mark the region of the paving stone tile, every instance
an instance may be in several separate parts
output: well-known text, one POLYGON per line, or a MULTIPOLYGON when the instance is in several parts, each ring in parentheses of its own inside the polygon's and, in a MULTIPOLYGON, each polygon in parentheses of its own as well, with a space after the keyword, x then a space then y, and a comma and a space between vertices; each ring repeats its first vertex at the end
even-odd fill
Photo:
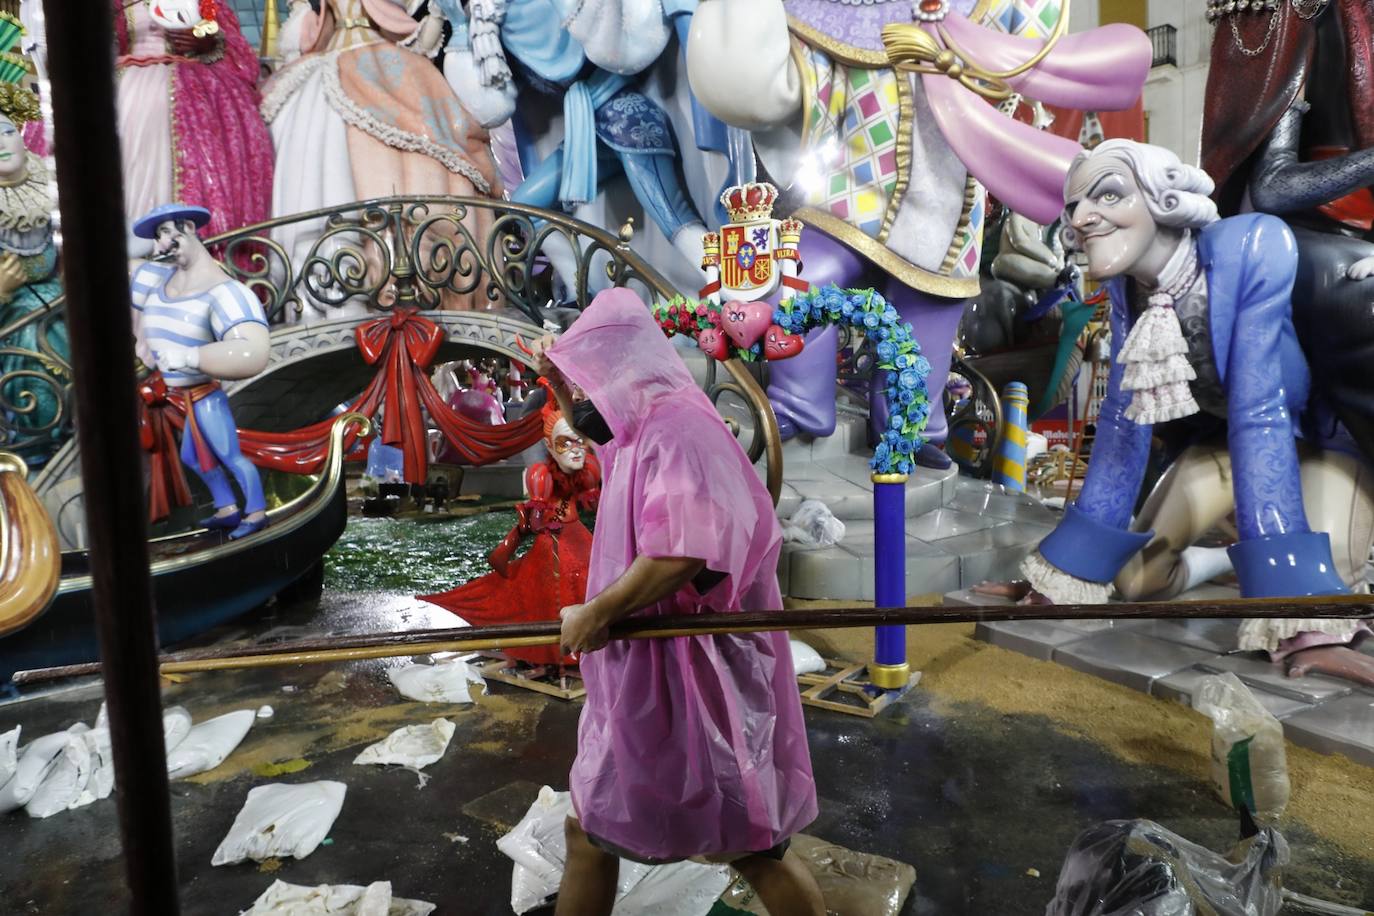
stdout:
POLYGON ((1061 628, 1044 621, 1003 621, 978 624, 975 631, 976 637, 992 644, 1043 660, 1050 660, 1056 649, 1074 641, 1086 638, 1082 633, 1061 628))
POLYGON ((1274 693, 1309 702, 1320 702, 1348 694, 1352 691, 1354 685, 1338 679, 1317 675, 1295 678, 1288 677, 1281 666, 1262 658, 1247 654, 1222 656, 1207 660, 1201 664, 1214 671, 1235 673, 1245 684, 1259 687, 1274 693))
POLYGON ((872 492, 812 465, 819 477, 815 479, 801 479, 789 480, 803 500, 816 499, 824 502, 834 516, 842 520, 872 519, 872 492))
POLYGON ((780 594, 785 595, 790 595, 790 575, 792 552, 785 550, 780 552, 778 567, 778 581, 780 594))
POLYGON ((1141 621, 1138 630, 1141 634, 1213 652, 1219 656, 1236 649, 1236 636, 1240 622, 1234 619, 1200 619, 1170 619, 1141 621))
POLYGON ((1341 753, 1362 764, 1374 766, 1374 696, 1364 693, 1355 693, 1348 696, 1333 699, 1289 717, 1284 723, 1286 736, 1296 743, 1324 753, 1341 753))
POLYGON ((1058 620, 1057 624, 1066 628, 1078 630, 1088 634, 1094 634, 1102 632, 1135 630, 1141 628, 1142 620, 1124 619, 1100 618, 1102 619, 1095 619, 1058 620))
POLYGON ((1150 684, 1150 693, 1162 699, 1171 700, 1191 706, 1191 699, 1197 689, 1199 682, 1206 677, 1215 676, 1215 673, 1199 667, 1193 667, 1157 679, 1150 684))
POLYGON ((1066 644, 1053 652, 1053 660, 1070 667, 1147 693, 1154 680, 1185 670, 1210 657, 1208 652, 1147 637, 1128 631, 1113 631, 1099 634, 1066 644))
POLYGON ((942 550, 961 557, 960 587, 969 587, 987 581, 1006 581, 1019 578, 1019 565, 1026 555, 1046 532, 1039 527, 1016 523, 1009 523, 995 527, 943 539, 936 542, 942 550))
POLYGON ((779 499, 776 509, 779 519, 788 519, 800 508, 801 497, 796 488, 784 481, 780 489, 779 499))
POLYGON ((943 604, 951 606, 1006 606, 1013 603, 1009 600, 996 597, 983 595, 974 593, 971 588, 961 588, 946 592, 943 597, 943 604))

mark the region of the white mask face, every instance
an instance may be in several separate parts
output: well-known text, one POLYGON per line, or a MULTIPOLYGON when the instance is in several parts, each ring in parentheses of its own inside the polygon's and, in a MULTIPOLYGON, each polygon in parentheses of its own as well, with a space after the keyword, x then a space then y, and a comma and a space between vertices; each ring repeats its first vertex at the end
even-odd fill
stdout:
POLYGON ((11 183, 19 180, 24 176, 27 166, 27 153, 20 128, 6 117, 0 114, 0 181, 11 183))
POLYGON ((147 0, 150 17, 163 28, 176 31, 190 30, 201 21, 199 0, 147 0))
POLYGON ((550 439, 546 440, 546 447, 557 465, 565 472, 570 474, 584 469, 586 458, 586 446, 583 440, 575 434, 566 419, 560 418, 554 425, 550 439))

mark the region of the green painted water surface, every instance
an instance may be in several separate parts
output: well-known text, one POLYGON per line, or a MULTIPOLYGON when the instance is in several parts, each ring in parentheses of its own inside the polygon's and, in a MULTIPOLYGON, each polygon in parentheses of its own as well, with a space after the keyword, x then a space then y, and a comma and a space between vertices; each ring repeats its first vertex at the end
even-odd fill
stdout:
POLYGON ((515 512, 506 510, 455 518, 350 518, 343 535, 326 556, 325 588, 350 591, 365 590, 396 590, 418 595, 443 591, 491 571, 485 558, 516 522, 515 512))

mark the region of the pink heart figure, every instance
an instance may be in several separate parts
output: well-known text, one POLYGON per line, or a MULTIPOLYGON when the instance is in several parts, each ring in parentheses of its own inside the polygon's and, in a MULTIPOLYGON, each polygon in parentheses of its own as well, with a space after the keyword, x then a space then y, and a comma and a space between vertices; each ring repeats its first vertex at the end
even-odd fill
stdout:
POLYGON ((696 337, 697 343, 704 354, 713 359, 723 361, 729 357, 728 341, 723 332, 716 328, 708 328, 698 331, 696 337))
POLYGON ((731 301, 722 306, 720 314, 722 328, 739 349, 747 349, 759 340, 772 322, 773 308, 764 302, 753 302, 731 301))
POLYGON ((789 334, 777 324, 773 324, 767 330, 764 337, 764 357, 768 360, 777 360, 789 358, 800 353, 804 347, 804 341, 801 335, 789 334))

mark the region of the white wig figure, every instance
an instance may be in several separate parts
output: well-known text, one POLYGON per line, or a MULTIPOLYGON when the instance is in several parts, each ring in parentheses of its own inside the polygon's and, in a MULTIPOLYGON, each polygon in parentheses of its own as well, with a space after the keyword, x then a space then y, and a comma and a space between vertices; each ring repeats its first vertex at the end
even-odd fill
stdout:
MULTIPOLYGON (((1127 167, 1142 191, 1147 210, 1158 225, 1169 228, 1194 230, 1202 228, 1220 219, 1216 206, 1209 196, 1214 189, 1214 182, 1203 170, 1182 163, 1176 154, 1165 148, 1124 139, 1113 139, 1101 143, 1093 149, 1080 152, 1070 164, 1065 181, 1065 197, 1079 168, 1090 161, 1112 158, 1127 167)), ((1070 250, 1081 250, 1081 244, 1071 224, 1073 215, 1066 209, 1063 216, 1062 240, 1070 250)))

